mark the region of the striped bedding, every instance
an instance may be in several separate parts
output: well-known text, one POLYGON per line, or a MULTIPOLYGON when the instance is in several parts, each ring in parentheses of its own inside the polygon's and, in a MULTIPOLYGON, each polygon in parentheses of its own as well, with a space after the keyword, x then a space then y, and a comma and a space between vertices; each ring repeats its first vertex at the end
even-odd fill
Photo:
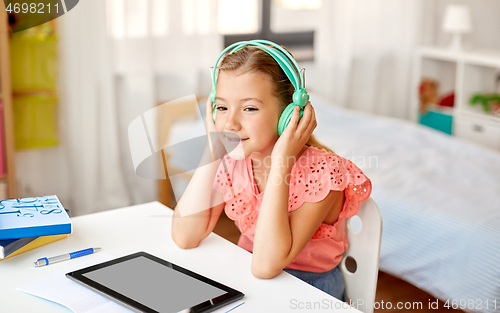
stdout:
POLYGON ((382 238, 380 269, 405 280, 439 298, 470 312, 500 312, 500 153, 476 146, 432 129, 409 122, 391 118, 374 116, 345 110, 334 106, 312 95, 311 100, 314 106, 319 127, 314 131, 318 140, 358 165, 373 182, 372 197, 378 204, 382 213, 384 226, 382 238))

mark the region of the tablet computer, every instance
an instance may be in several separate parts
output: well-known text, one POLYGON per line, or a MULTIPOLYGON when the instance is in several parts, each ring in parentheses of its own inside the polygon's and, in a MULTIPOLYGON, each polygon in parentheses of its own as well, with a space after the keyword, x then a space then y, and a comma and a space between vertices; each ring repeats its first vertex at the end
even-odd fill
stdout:
POLYGON ((75 271, 66 274, 67 277, 136 312, 209 312, 242 298, 244 294, 227 286, 145 252, 140 252, 122 257, 75 271))

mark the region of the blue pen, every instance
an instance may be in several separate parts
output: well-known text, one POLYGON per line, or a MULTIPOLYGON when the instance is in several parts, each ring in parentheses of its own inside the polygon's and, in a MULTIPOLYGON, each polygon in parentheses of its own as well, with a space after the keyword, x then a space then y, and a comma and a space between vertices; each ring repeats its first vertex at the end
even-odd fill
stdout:
POLYGON ((49 258, 45 257, 46 258, 41 258, 34 262, 34 267, 40 267, 59 262, 79 257, 91 254, 100 250, 102 249, 100 248, 89 248, 87 249, 86 249, 70 253, 57 256, 49 258))

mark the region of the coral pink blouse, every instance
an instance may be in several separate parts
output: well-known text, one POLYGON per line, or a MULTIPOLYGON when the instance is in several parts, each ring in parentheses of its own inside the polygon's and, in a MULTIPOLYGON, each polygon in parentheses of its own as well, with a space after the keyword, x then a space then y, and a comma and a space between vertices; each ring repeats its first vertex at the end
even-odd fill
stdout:
MULTIPOLYGON (((345 230, 345 219, 353 216, 358 212, 360 203, 367 199, 371 192, 371 182, 358 167, 348 160, 337 155, 315 147, 309 146, 293 166, 290 174, 290 182, 288 208, 289 213, 300 208, 304 202, 318 202, 324 199, 331 190, 345 192, 345 201, 338 219, 333 225, 322 223, 313 236, 303 249, 286 268, 312 272, 326 272, 336 267, 342 258, 342 254, 348 246, 345 230)), ((237 245, 252 253, 256 223, 264 192, 259 193, 253 175, 252 161, 250 156, 243 160, 235 160, 226 155, 218 168, 212 188, 224 194, 226 215, 234 221, 242 234, 237 245)))

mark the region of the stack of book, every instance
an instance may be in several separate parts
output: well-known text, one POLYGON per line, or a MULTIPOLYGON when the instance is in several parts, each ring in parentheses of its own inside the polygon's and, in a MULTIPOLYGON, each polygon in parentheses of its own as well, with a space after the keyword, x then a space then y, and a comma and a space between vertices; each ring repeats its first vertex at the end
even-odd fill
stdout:
POLYGON ((72 233, 72 226, 68 211, 64 209, 56 195, 50 196, 4 200, 0 201, 0 260, 17 255, 43 245, 65 238, 72 233))

